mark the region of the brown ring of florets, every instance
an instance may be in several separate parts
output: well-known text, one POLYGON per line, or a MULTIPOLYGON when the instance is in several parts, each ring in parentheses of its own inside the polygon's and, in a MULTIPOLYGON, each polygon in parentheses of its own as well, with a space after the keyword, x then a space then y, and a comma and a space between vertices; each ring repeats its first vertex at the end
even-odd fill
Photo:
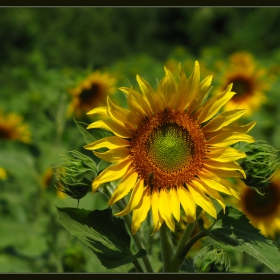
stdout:
POLYGON ((185 112, 177 112, 173 110, 166 110, 155 115, 150 119, 146 119, 137 127, 131 140, 131 144, 129 149, 133 168, 139 175, 139 177, 144 179, 147 185, 153 188, 170 188, 176 186, 181 186, 193 180, 202 168, 206 152, 206 139, 198 123, 185 112), (175 124, 182 128, 182 130, 187 130, 191 138, 193 152, 190 159, 187 162, 186 166, 176 171, 170 171, 164 170, 159 166, 155 164, 148 153, 147 144, 153 132, 162 125, 167 124, 175 124))

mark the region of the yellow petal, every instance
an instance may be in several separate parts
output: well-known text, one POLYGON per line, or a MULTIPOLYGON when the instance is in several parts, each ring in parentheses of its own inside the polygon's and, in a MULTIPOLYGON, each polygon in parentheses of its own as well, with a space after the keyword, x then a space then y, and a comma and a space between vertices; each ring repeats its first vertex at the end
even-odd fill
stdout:
POLYGON ((139 229, 142 222, 146 219, 148 211, 150 210, 150 189, 148 188, 147 187, 144 191, 140 201, 137 207, 133 210, 132 219, 132 226, 131 230, 132 234, 135 234, 138 230, 139 229))
POLYGON ((205 142, 209 145, 211 145, 221 147, 229 146, 234 144, 238 142, 241 142, 254 143, 255 141, 253 137, 249 135, 243 133, 235 132, 229 132, 225 131, 218 134, 212 138, 206 141, 208 142, 205 142))
POLYGON ((226 170, 234 170, 238 171, 242 174, 245 179, 246 177, 246 175, 244 171, 240 165, 236 162, 232 161, 233 162, 218 162, 210 160, 205 160, 204 163, 205 167, 211 166, 212 168, 226 170))
POLYGON ((200 106, 207 95, 210 91, 211 90, 210 86, 212 81, 212 75, 211 75, 207 77, 198 85, 197 93, 192 100, 188 108, 188 113, 191 114, 200 106))
POLYGON ((218 202, 222 207, 225 212, 225 205, 224 200, 216 190, 211 188, 202 181, 200 180, 195 180, 191 182, 205 193, 209 195, 211 197, 217 200, 218 202))
POLYGON ((130 111, 124 108, 117 106, 110 100, 109 96, 107 96, 108 112, 109 116, 116 122, 120 124, 122 126, 126 128, 134 130, 136 125, 137 125, 137 120, 133 119, 130 111))
MULTIPOLYGON (((141 99, 137 100, 134 97, 132 93, 132 91, 130 91, 127 96, 127 103, 131 113, 134 115, 138 122, 140 122, 145 119, 145 115, 146 115, 143 109, 143 107, 141 107, 141 99)), ((142 100, 143 102, 143 99, 142 100)))
POLYGON ((199 176, 200 180, 205 184, 209 186, 211 188, 223 193, 230 195, 232 195, 232 191, 228 186, 221 183, 221 182, 225 182, 221 180, 226 180, 221 178, 215 177, 209 177, 208 174, 204 173, 200 173, 199 176))
POLYGON ((237 93, 231 92, 230 92, 232 85, 231 85, 221 94, 213 97, 207 100, 204 104, 194 115, 194 117, 198 117, 197 121, 198 123, 202 123, 207 121, 213 117, 220 109, 220 108, 228 102, 232 97, 232 96, 237 93))
POLYGON ((173 212, 173 214, 175 218, 179 223, 180 219, 180 202, 178 197, 177 192, 174 188, 171 188, 170 191, 171 207, 171 208, 173 212))
POLYGON ((188 187, 188 188, 196 204, 198 205, 213 217, 216 218, 217 218, 217 213, 212 201, 203 193, 200 188, 196 187, 197 186, 189 182, 188 187))
POLYGON ((218 130, 225 126, 229 125, 232 122, 236 120, 241 117, 245 112, 246 114, 246 110, 242 109, 238 109, 240 110, 233 110, 225 112, 222 113, 213 119, 202 128, 203 132, 205 132, 210 131, 210 132, 218 130))
POLYGON ((135 103, 138 104, 141 109, 145 115, 151 118, 153 115, 151 108, 148 101, 145 98, 145 96, 143 96, 139 93, 131 88, 130 88, 129 92, 131 95, 135 103))
POLYGON ((240 195, 238 190, 236 186, 227 180, 222 178, 219 178, 220 183, 227 187, 230 191, 232 195, 238 199, 240 199, 240 195))
POLYGON ((130 154, 128 149, 123 147, 118 148, 112 149, 103 153, 95 152, 93 152, 96 156, 104 160, 104 161, 111 162, 118 162, 123 160, 127 158, 130 154))
POLYGON ((131 131, 116 123, 112 120, 99 120, 94 122, 87 127, 87 129, 97 128, 101 128, 113 132, 116 136, 124 138, 130 138, 132 137, 132 133, 131 131))
POLYGON ((165 76, 161 83, 158 85, 162 87, 161 90, 162 90, 167 108, 174 109, 174 98, 173 98, 176 93, 176 87, 173 75, 172 74, 168 68, 164 67, 165 72, 165 76))
POLYGON ((154 114, 158 112, 157 110, 156 103, 157 98, 153 88, 151 86, 147 81, 138 75, 136 75, 136 78, 140 88, 143 94, 144 99, 146 100, 149 105, 151 109, 151 110, 154 114))
POLYGON ((135 186, 138 176, 138 175, 132 168, 131 170, 127 172, 127 173, 115 190, 110 199, 108 203, 108 205, 112 205, 113 204, 117 201, 121 199, 126 195, 128 194, 131 189, 135 186))
POLYGON ((85 149, 92 150, 96 150, 102 148, 114 149, 117 148, 122 147, 126 147, 130 146, 130 142, 117 136, 110 136, 101 139, 89 144, 84 146, 85 149))
POLYGON ((86 114, 90 115, 99 114, 103 114, 108 116, 108 107, 106 106, 101 106, 103 107, 98 107, 93 109, 86 114))
POLYGON ((129 202, 125 209, 114 215, 116 216, 121 216, 126 215, 134 209, 139 203, 142 197, 144 190, 144 181, 145 180, 142 179, 138 180, 133 189, 132 192, 129 202))
POLYGON ((177 188, 177 192, 179 200, 186 214, 187 220, 187 222, 194 222, 196 218, 196 208, 195 203, 192 196, 189 191, 182 186, 178 186, 177 188))
POLYGON ((95 192, 98 187, 102 184, 107 182, 111 182, 117 180, 121 178, 126 174, 127 170, 131 164, 131 159, 127 159, 125 160, 120 162, 116 164, 112 165, 108 167, 104 170, 93 180, 92 187, 92 192, 95 192))
POLYGON ((224 162, 235 161, 241 158, 242 158, 246 157, 246 153, 242 152, 230 147, 221 147, 223 148, 217 147, 212 147, 209 152, 206 153, 206 157, 210 159, 215 161, 224 162))
POLYGON ((230 133, 231 132, 245 133, 249 132, 256 124, 256 122, 251 122, 246 125, 241 125, 243 126, 238 125, 238 122, 235 122, 233 123, 221 128, 220 130, 211 132, 204 132, 205 137, 209 139, 210 138, 212 138, 222 133, 222 132, 226 132, 230 133))
POLYGON ((173 231, 175 230, 175 225, 174 221, 172 217, 172 208, 170 197, 168 191, 164 188, 163 187, 160 191, 159 196, 159 212, 165 221, 168 227, 173 231))
POLYGON ((183 70, 181 65, 178 66, 181 67, 180 71, 180 75, 182 80, 179 82, 183 85, 182 89, 184 90, 180 90, 180 97, 184 96, 183 97, 181 104, 178 107, 178 109, 181 113, 181 111, 185 110, 188 105, 190 101, 192 101, 197 92, 197 88, 199 84, 200 78, 200 73, 199 64, 196 60, 195 63, 193 72, 189 78, 187 80, 185 85, 184 82, 184 75, 182 74, 183 70))
POLYGON ((203 166, 205 167, 201 169, 201 172, 207 173, 211 173, 212 174, 211 177, 215 177, 216 176, 226 178, 244 178, 242 174, 239 172, 235 170, 226 170, 218 169, 214 167, 210 166, 203 166))
POLYGON ((159 214, 159 194, 157 189, 153 189, 151 197, 152 216, 153 220, 154 228, 152 235, 159 230, 163 222, 163 220, 161 216, 159 214))

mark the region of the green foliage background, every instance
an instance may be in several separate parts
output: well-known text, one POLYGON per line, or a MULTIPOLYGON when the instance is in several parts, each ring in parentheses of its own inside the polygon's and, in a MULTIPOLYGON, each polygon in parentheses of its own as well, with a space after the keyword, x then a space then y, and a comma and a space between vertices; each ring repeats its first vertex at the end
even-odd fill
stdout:
MULTIPOLYGON (((55 207, 76 207, 77 201, 70 198, 61 199, 56 193, 54 178, 44 188, 43 175, 47 169, 56 166, 67 151, 76 150, 91 155, 82 148, 85 143, 72 118, 66 117, 67 108, 71 100, 68 90, 94 70, 108 71, 117 78, 117 86, 136 86, 135 75, 139 74, 155 86, 156 78, 162 79, 164 63, 171 58, 181 61, 197 61, 205 63, 209 72, 213 71, 216 60, 227 61, 230 54, 240 51, 250 52, 267 73, 273 72, 274 79, 270 89, 267 93, 268 101, 247 120, 257 120, 258 124, 251 134, 258 139, 265 140, 276 148, 280 150, 280 113, 279 96, 280 82, 278 69, 280 61, 280 8, 214 8, 203 8, 0 8, 0 109, 6 112, 16 112, 24 117, 24 122, 29 124, 32 136, 32 144, 0 140, 0 165, 6 169, 8 176, 7 180, 0 180, 0 272, 102 272, 107 271, 91 251, 63 228, 59 222, 55 207)), ((237 272, 264 272, 266 268, 248 257, 234 255, 232 264, 237 272)), ((106 200, 99 192, 81 199, 79 208, 91 209, 106 209, 106 200)), ((132 269, 132 265, 124 265, 113 271, 124 272, 132 269)), ((119 102, 125 102, 121 92, 116 92, 113 98, 119 102)), ((84 116, 79 120, 87 122, 92 122, 84 116)), ((279 245, 280 241, 276 238, 274 242, 279 245)), ((202 73, 203 78, 207 75, 202 73)))

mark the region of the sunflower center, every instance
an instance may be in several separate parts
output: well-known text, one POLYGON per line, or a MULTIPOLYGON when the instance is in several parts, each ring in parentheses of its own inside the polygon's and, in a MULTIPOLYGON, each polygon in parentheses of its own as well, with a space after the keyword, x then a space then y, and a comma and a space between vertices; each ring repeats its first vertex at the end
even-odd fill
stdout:
POLYGON ((185 184, 194 179, 194 178, 202 168, 206 150, 206 141, 203 133, 199 125, 185 112, 180 113, 175 111, 166 111, 153 115, 152 119, 147 119, 140 124, 131 140, 130 151, 133 167, 140 177, 145 180, 147 185, 158 188, 163 187, 168 188, 185 184))
POLYGON ((247 77, 238 76, 231 79, 231 83, 233 83, 233 86, 232 91, 237 93, 233 97, 233 99, 239 99, 251 94, 252 92, 252 85, 250 81, 247 77))
POLYGON ((253 190, 249 188, 246 191, 244 197, 244 205, 248 213, 249 213, 254 216, 259 217, 269 216, 274 214, 277 213, 277 208, 278 210, 279 204, 280 194, 278 190, 278 187, 272 184, 271 186, 265 189, 265 191, 264 195, 260 195, 253 190))
POLYGON ((152 162, 157 166, 164 172, 173 172, 178 171, 185 167, 189 163, 192 158, 193 150, 193 141, 188 131, 176 123, 165 123, 157 127, 152 131, 146 142, 147 152, 152 162))
POLYGON ((80 97, 82 103, 86 103, 90 102, 95 99, 98 94, 99 94, 100 90, 100 88, 98 84, 92 84, 90 88, 89 89, 85 89, 81 92, 80 97))
POLYGON ((0 126, 0 139, 11 139, 12 137, 12 131, 9 129, 5 127, 0 126))

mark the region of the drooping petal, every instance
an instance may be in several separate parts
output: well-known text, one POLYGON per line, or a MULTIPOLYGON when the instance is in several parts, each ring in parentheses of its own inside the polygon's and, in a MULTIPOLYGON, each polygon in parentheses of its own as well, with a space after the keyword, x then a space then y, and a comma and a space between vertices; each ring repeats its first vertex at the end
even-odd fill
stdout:
POLYGON ((131 170, 127 172, 127 173, 115 190, 110 199, 108 203, 108 205, 112 205, 113 204, 117 201, 121 199, 126 195, 128 194, 131 189, 135 186, 138 176, 138 175, 132 168, 131 170))
POLYGON ((126 147, 130 146, 130 142, 117 136, 108 136, 110 137, 105 137, 101 139, 89 144, 84 146, 85 149, 92 150, 96 150, 102 148, 104 148, 113 149, 121 147, 126 147))
POLYGON ((165 221, 168 227, 173 231, 175 230, 175 225, 174 221, 172 217, 172 206, 170 197, 168 191, 164 188, 163 187, 160 191, 159 196, 159 212, 165 221))
POLYGON ((127 159, 116 164, 112 165, 108 167, 104 170, 93 180, 92 187, 92 192, 95 192, 98 187, 102 184, 107 182, 111 182, 119 179, 123 177, 126 173, 128 169, 131 164, 131 159, 127 158, 129 159, 127 159))
POLYGON ((196 204, 198 205, 213 217, 217 219, 217 215, 215 207, 212 201, 205 195, 201 189, 196 187, 197 186, 189 182, 188 187, 188 188, 196 204))
POLYGON ((197 121, 199 124, 207 121, 213 117, 221 108, 224 105, 232 98, 235 93, 230 91, 232 87, 232 84, 228 86, 228 87, 222 94, 215 96, 207 100, 201 108, 194 113, 194 117, 198 117, 197 121))
POLYGON ((144 189, 144 181, 143 179, 139 179, 135 185, 135 187, 133 188, 131 196, 129 202, 124 210, 120 211, 120 212, 115 214, 115 216, 121 216, 126 215, 134 209, 139 203, 143 195, 144 189))
POLYGON ((177 192, 179 200, 186 214, 187 220, 187 222, 194 222, 196 218, 196 208, 195 203, 192 196, 189 191, 182 186, 178 186, 177 188, 177 192))
POLYGON ((202 128, 203 132, 207 132, 208 131, 212 132, 220 129, 223 127, 228 125, 239 118, 245 113, 246 113, 246 110, 242 109, 238 109, 240 110, 233 110, 224 112, 220 114, 216 117, 214 118, 202 128))
POLYGON ((112 149, 103 153, 97 152, 93 152, 96 156, 108 162, 117 162, 122 161, 127 158, 130 154, 128 149, 123 147, 118 148, 112 149))
POLYGON ((104 129, 113 132, 116 136, 124 138, 131 138, 132 134, 132 132, 112 120, 99 120, 94 122, 87 127, 87 129, 98 128, 104 129))
POLYGON ((146 219, 148 211, 150 210, 150 189, 148 188, 147 187, 144 191, 140 201, 136 208, 134 208, 132 216, 132 226, 131 230, 132 234, 135 234, 138 230, 139 229, 142 222, 146 219))

